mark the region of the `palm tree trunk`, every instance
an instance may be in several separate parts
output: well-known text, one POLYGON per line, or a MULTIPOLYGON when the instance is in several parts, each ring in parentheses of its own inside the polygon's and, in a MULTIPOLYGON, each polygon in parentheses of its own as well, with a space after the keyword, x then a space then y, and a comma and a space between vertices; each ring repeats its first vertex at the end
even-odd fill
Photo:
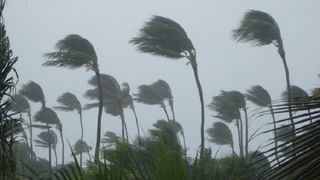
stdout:
POLYGON ((273 122, 274 135, 275 141, 274 139, 275 145, 275 154, 278 166, 280 165, 278 153, 278 137, 276 131, 277 126, 276 125, 275 116, 272 105, 270 104, 269 108, 271 113, 273 122))
POLYGON ((236 121, 236 123, 238 134, 238 139, 239 143, 238 141, 239 145, 240 157, 243 157, 242 143, 241 139, 242 139, 241 135, 240 120, 240 119, 236 121))
POLYGON ((288 95, 288 102, 289 116, 291 124, 293 130, 295 130, 295 126, 293 118, 292 110, 292 106, 291 104, 292 100, 292 96, 290 80, 289 73, 289 68, 288 68, 285 55, 285 51, 284 51, 283 47, 279 47, 278 50, 278 52, 282 60, 284 66, 286 78, 286 82, 288 95))
POLYGON ((58 164, 58 160, 57 155, 56 148, 52 149, 54 150, 55 158, 55 165, 57 168, 58 164))
POLYGON ((239 141, 240 147, 240 157, 243 158, 244 157, 243 142, 243 125, 242 118, 239 119, 240 129, 240 143, 239 141))
POLYGON ((62 165, 64 165, 64 161, 65 153, 64 152, 65 148, 63 136, 62 126, 61 129, 59 129, 60 136, 62 144, 62 165))
POLYGON ((166 107, 164 103, 161 103, 161 107, 163 110, 167 118, 168 122, 170 121, 170 120, 166 107))
POLYGON ((47 129, 49 135, 48 142, 48 151, 49 155, 48 153, 49 157, 49 166, 50 170, 52 168, 52 164, 51 161, 52 163, 51 152, 52 154, 51 149, 51 137, 49 125, 50 124, 46 123, 47 129))
POLYGON ((124 114, 123 110, 122 106, 123 107, 121 102, 119 102, 120 114, 120 116, 122 124, 122 139, 125 140, 125 138, 128 144, 128 133, 127 126, 126 126, 124 114))
POLYGON ((196 60, 196 56, 194 55, 190 60, 192 67, 195 79, 196 82, 199 95, 200 102, 201 108, 201 126, 200 130, 201 134, 200 155, 200 179, 203 180, 204 178, 204 162, 203 162, 205 143, 204 133, 205 119, 205 111, 203 93, 202 88, 199 77, 198 73, 198 69, 196 60))
MULTIPOLYGON (((81 142, 83 142, 83 122, 82 115, 82 111, 80 111, 79 114, 80 118, 81 132, 81 142)), ((82 156, 83 152, 81 150, 80 157, 80 166, 82 169, 82 156)))
POLYGON ((232 149, 232 154, 235 155, 234 144, 233 140, 231 144, 232 145, 230 145, 232 149))
POLYGON ((249 134, 248 136, 249 132, 248 134, 249 127, 247 110, 246 107, 242 110, 244 110, 245 118, 245 157, 248 157, 249 152, 248 147, 249 149, 249 134))
POLYGON ((169 104, 171 109, 173 120, 174 121, 176 121, 174 107, 172 98, 170 101, 169 99, 169 104))
POLYGON ((96 64, 95 73, 96 75, 98 88, 99 104, 98 112, 97 127, 97 136, 96 140, 95 155, 94 160, 96 164, 99 160, 99 153, 101 137, 101 123, 103 107, 103 94, 100 75, 99 69, 97 63, 96 64))
POLYGON ((29 129, 30 137, 30 141, 31 155, 30 154, 31 159, 35 159, 35 157, 33 157, 33 136, 32 127, 33 129, 32 124, 31 113, 29 109, 28 113, 29 123, 29 129))
POLYGON ((136 124, 138 135, 139 149, 141 145, 141 141, 140 137, 141 139, 140 132, 139 123, 137 115, 135 109, 134 105, 132 102, 131 108, 133 112, 135 118, 136 124))

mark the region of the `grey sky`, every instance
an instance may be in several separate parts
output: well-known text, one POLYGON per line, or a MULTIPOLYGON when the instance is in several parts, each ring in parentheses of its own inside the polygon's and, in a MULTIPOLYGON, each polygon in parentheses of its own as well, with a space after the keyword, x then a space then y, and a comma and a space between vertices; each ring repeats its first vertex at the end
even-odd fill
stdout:
MULTIPOLYGON (((320 1, 316 0, 301 1, 289 0, 270 0, 266 1, 248 0, 200 0, 196 1, 186 0, 161 0, 156 1, 146 0, 127 1, 121 0, 106 1, 98 0, 87 1, 81 0, 8 0, 5 15, 5 23, 14 53, 20 59, 16 65, 20 78, 20 84, 32 80, 40 84, 45 92, 48 106, 57 105, 56 98, 64 92, 69 91, 77 95, 84 104, 90 101, 83 98, 84 91, 90 88, 86 81, 94 75, 82 69, 72 71, 65 69, 51 68, 40 66, 44 62, 43 53, 52 51, 57 40, 64 38, 68 34, 78 34, 89 40, 94 46, 98 55, 101 72, 112 75, 120 82, 127 81, 134 93, 139 85, 154 82, 160 78, 166 80, 170 84, 174 96, 177 120, 184 126, 188 146, 191 152, 195 151, 200 143, 200 112, 198 94, 191 67, 186 65, 187 60, 183 59, 177 61, 145 54, 136 51, 134 47, 127 42, 132 38, 137 35, 139 30, 152 15, 159 15, 171 18, 182 25, 197 49, 199 73, 204 90, 206 105, 211 101, 211 97, 219 94, 220 90, 238 90, 243 92, 253 85, 260 84, 268 90, 274 99, 278 99, 280 94, 285 88, 285 77, 281 60, 273 46, 253 47, 249 44, 238 44, 230 38, 231 30, 237 27, 244 13, 251 8, 268 12, 275 18, 280 27, 290 70, 292 84, 300 86, 308 91, 319 84, 319 80, 317 76, 319 72, 319 39, 318 35, 320 31, 319 16, 320 1)), ((137 104, 136 107, 142 126, 145 131, 157 120, 165 117, 159 107, 137 104)), ((73 144, 80 135, 77 113, 59 113, 59 117, 63 122, 66 136, 73 144)), ((92 110, 84 113, 84 122, 85 126, 84 135, 87 142, 94 147, 96 135, 96 111, 92 110)), ((103 132, 110 130, 120 132, 120 119, 103 114, 103 132)), ((136 132, 132 113, 128 110, 126 114, 129 128, 129 134, 133 137, 136 132)), ((206 109, 206 127, 210 126, 214 120, 210 115, 215 114, 206 109)), ((262 125, 264 119, 254 120, 251 126, 258 127, 262 125)), ((261 137, 258 142, 254 143, 255 147, 263 142, 261 137)), ((33 105, 33 113, 40 108, 33 105)))

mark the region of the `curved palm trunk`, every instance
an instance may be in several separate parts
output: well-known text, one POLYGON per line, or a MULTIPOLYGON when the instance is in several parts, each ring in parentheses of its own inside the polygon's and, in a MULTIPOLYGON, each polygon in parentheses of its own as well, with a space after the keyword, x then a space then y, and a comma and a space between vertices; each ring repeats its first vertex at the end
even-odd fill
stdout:
POLYGON ((62 126, 61 129, 59 129, 60 136, 62 144, 62 165, 64 165, 64 161, 65 153, 64 152, 65 148, 63 136, 62 126))
POLYGON ((51 146, 51 137, 49 125, 50 124, 46 123, 47 129, 49 135, 48 142, 48 148, 49 162, 49 167, 51 170, 52 166, 52 162, 51 153, 52 155, 51 146))
POLYGON ((96 141, 95 154, 94 161, 97 163, 99 160, 99 153, 101 137, 101 123, 103 107, 103 97, 101 81, 100 74, 97 62, 96 64, 95 67, 95 72, 97 80, 98 89, 99 103, 98 113, 97 126, 97 136, 96 141))
POLYGON ((203 162, 205 143, 204 133, 205 117, 205 110, 204 103, 203 92, 199 77, 198 73, 198 69, 197 65, 196 58, 194 55, 190 60, 192 67, 195 79, 196 82, 199 95, 200 102, 201 108, 201 125, 200 129, 201 135, 200 154, 200 179, 203 180, 204 178, 204 162, 203 162))
POLYGON ((169 123, 170 119, 165 105, 164 104, 164 103, 159 104, 161 105, 161 107, 163 110, 167 118, 167 119, 169 123))
POLYGON ((275 116, 272 105, 270 104, 269 108, 272 116, 273 124, 274 134, 275 142, 274 140, 275 144, 275 154, 278 166, 280 165, 278 153, 278 137, 276 131, 277 126, 276 125, 275 116))
POLYGON ((131 108, 133 112, 135 118, 136 124, 138 135, 139 149, 141 145, 141 141, 140 137, 141 139, 140 132, 139 123, 137 115, 135 109, 134 105, 132 102, 131 108))
POLYGON ((33 129, 32 124, 32 122, 31 113, 29 109, 28 113, 29 123, 30 125, 29 126, 30 140, 31 156, 30 154, 31 159, 35 159, 33 152, 33 134, 32 129, 33 131, 32 127, 33 129))
POLYGON ((174 100, 172 100, 171 99, 169 104, 171 109, 173 121, 176 121, 174 108, 173 101, 174 100))
POLYGON ((241 133, 242 129, 241 131, 241 127, 240 123, 241 125, 241 121, 239 118, 236 122, 237 129, 238 133, 238 139, 239 143, 238 141, 239 145, 240 156, 242 159, 243 155, 242 140, 241 141, 242 137, 241 133))
POLYGON ((52 149, 54 150, 55 158, 55 166, 57 167, 58 166, 58 162, 57 155, 56 148, 52 149))
POLYGON ((128 144, 128 135, 127 126, 126 126, 124 114, 123 110, 122 106, 123 107, 121 102, 119 102, 120 114, 120 116, 122 124, 122 139, 125 140, 125 138, 128 144))
POLYGON ((243 142, 243 125, 242 118, 239 119, 240 125, 240 135, 241 139, 240 137, 240 143, 239 141, 240 145, 240 155, 243 159, 244 155, 243 142))
POLYGON ((232 143, 230 145, 232 150, 232 154, 235 155, 234 144, 233 140, 232 143))
POLYGON ((245 157, 248 157, 249 152, 248 147, 249 149, 249 134, 248 136, 249 132, 248 134, 249 127, 247 110, 246 107, 242 110, 244 110, 245 118, 245 157))
MULTIPOLYGON (((82 113, 80 110, 79 114, 80 118, 81 132, 81 142, 83 142, 83 124, 82 113)), ((80 155, 80 166, 82 169, 82 158, 83 152, 81 152, 80 155)))

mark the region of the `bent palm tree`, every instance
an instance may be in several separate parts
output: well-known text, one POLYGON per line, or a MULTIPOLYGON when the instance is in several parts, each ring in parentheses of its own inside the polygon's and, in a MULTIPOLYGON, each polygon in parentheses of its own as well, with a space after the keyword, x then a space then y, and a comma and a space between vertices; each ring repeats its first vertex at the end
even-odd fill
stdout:
POLYGON ((61 122, 60 121, 56 124, 56 128, 59 132, 62 145, 62 165, 64 165, 65 151, 65 147, 63 135, 63 126, 61 122))
POLYGON ((158 94, 166 100, 168 100, 170 108, 172 113, 172 117, 175 122, 175 117, 173 97, 169 84, 165 81, 160 79, 159 80, 151 84, 151 85, 157 94, 158 94))
POLYGON ((95 161, 97 162, 99 159, 99 153, 101 134, 101 122, 103 107, 103 99, 102 88, 100 80, 100 72, 98 64, 98 58, 94 49, 93 45, 86 39, 78 35, 74 34, 69 34, 65 38, 61 40, 56 43, 56 52, 46 53, 45 56, 49 59, 42 65, 49 66, 65 67, 67 68, 74 69, 82 67, 86 67, 89 70, 93 70, 97 79, 99 103, 98 106, 97 133, 95 152, 95 161))
POLYGON ((275 115, 273 110, 272 101, 271 97, 267 90, 262 87, 263 86, 255 85, 257 86, 252 86, 247 92, 245 95, 247 99, 256 105, 260 107, 268 107, 270 111, 272 117, 274 129, 274 134, 275 150, 275 154, 277 161, 277 162, 279 166, 278 148, 278 140, 276 130, 277 126, 276 125, 275 115))
MULTIPOLYGON (((200 159, 203 158, 205 143, 204 133, 205 113, 203 94, 201 84, 199 79, 197 62, 196 57, 196 51, 192 43, 184 29, 176 22, 168 18, 163 17, 159 16, 155 16, 150 20, 145 25, 140 31, 141 32, 139 36, 131 40, 130 43, 136 45, 139 50, 143 52, 148 53, 155 55, 162 56, 173 59, 187 58, 192 67, 197 86, 198 89, 201 107, 201 126, 200 130, 201 134, 200 159)), ((201 177, 203 174, 201 172, 201 177)))
POLYGON ((293 117, 291 109, 291 94, 289 73, 289 69, 287 65, 285 53, 283 43, 281 36, 280 29, 277 23, 272 16, 264 12, 255 10, 250 10, 252 11, 247 12, 242 20, 239 28, 233 30, 233 37, 236 41, 241 42, 252 42, 256 46, 260 46, 272 44, 278 49, 278 53, 282 60, 284 66, 286 78, 286 82, 288 95, 289 117, 290 117, 291 125, 294 130, 294 126, 293 117))
MULTIPOLYGON (((67 92, 58 97, 57 102, 58 102, 62 105, 53 107, 59 110, 68 112, 72 111, 76 111, 79 115, 80 119, 81 131, 81 141, 83 141, 83 130, 82 111, 82 107, 80 102, 75 95, 69 92, 67 92)), ((60 133, 63 146, 64 146, 64 143, 62 135, 62 129, 60 132, 60 127, 62 128, 62 125, 60 126, 60 122, 58 127, 60 133)), ((80 154, 80 167, 82 167, 82 154, 80 154)), ((64 149, 63 151, 62 164, 64 164, 64 149)))
MULTIPOLYGON (((105 112, 114 116, 120 116, 122 125, 122 138, 125 139, 125 136, 128 142, 128 135, 124 114, 124 108, 128 107, 129 105, 127 100, 128 94, 125 94, 122 90, 119 84, 115 78, 110 75, 105 74, 101 74, 101 85, 103 88, 103 97, 104 95, 103 103, 105 110, 105 112)), ((97 88, 86 91, 85 96, 86 97, 94 100, 98 98, 97 88)), ((93 78, 89 80, 89 84, 93 85, 93 86, 97 87, 97 79, 98 78, 94 77, 93 78)), ((85 109, 95 108, 98 104, 96 103, 86 104, 85 109)))
MULTIPOLYGON (((90 155, 89 152, 91 151, 92 147, 88 145, 85 141, 79 140, 74 144, 73 148, 72 148, 75 155, 79 155, 79 153, 81 157, 83 153, 87 153, 90 159, 90 155)), ((82 165, 82 158, 80 162, 82 165)))
POLYGON ((212 124, 214 125, 206 130, 209 136, 209 140, 212 144, 213 143, 220 145, 230 145, 232 149, 232 151, 233 155, 235 153, 234 148, 234 144, 231 130, 229 128, 225 123, 221 122, 216 122, 212 124))
MULTIPOLYGON (((57 142, 57 136, 55 132, 51 130, 49 132, 47 131, 43 131, 38 135, 39 139, 40 140, 35 140, 36 144, 37 144, 36 146, 42 147, 44 148, 53 149, 55 154, 56 167, 58 163, 57 158, 56 148, 57 142)), ((51 159, 51 154, 49 154, 49 156, 51 159)), ((50 151, 49 151, 50 153, 52 152, 50 151)), ((52 159, 48 160, 50 161, 52 159)))
POLYGON ((24 96, 28 99, 33 102, 40 103, 41 103, 42 107, 45 107, 46 105, 45 101, 45 97, 42 89, 41 86, 33 81, 30 81, 26 84, 22 85, 21 89, 19 90, 19 94, 23 95, 24 96))

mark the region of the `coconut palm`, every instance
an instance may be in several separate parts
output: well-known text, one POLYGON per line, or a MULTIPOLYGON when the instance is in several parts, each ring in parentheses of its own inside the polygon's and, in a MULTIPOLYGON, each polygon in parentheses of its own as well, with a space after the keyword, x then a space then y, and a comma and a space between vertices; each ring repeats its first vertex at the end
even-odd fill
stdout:
POLYGON ((102 88, 100 80, 100 72, 98 64, 98 58, 96 54, 95 50, 92 44, 88 40, 84 38, 79 35, 73 34, 69 34, 64 39, 60 40, 56 43, 56 52, 46 53, 45 56, 48 60, 42 65, 48 66, 67 67, 65 68, 74 69, 84 67, 94 72, 97 79, 98 93, 99 101, 98 108, 97 131, 97 135, 95 151, 95 161, 97 162, 99 158, 99 151, 101 135, 101 122, 103 107, 103 99, 102 88))
MULTIPOLYGON (((44 107, 34 115, 34 121, 37 122, 46 123, 47 133, 50 134, 50 129, 52 127, 48 125, 56 125, 60 123, 60 121, 57 115, 52 109, 45 107, 44 107)), ((49 165, 51 168, 51 148, 48 148, 49 158, 49 165)), ((51 147, 51 143, 53 143, 49 137, 48 142, 49 147, 51 147)))
POLYGON ((275 150, 275 154, 277 161, 277 162, 279 166, 278 148, 277 150, 278 144, 278 140, 276 130, 277 126, 276 125, 275 115, 273 110, 272 101, 271 97, 267 90, 262 87, 263 86, 257 85, 256 86, 252 86, 247 92, 245 95, 247 99, 248 100, 256 105, 260 107, 265 107, 269 108, 272 117, 274 129, 274 136, 275 150))
MULTIPOLYGON (((68 112, 72 111, 76 111, 79 115, 81 128, 81 141, 83 141, 83 130, 82 111, 82 107, 80 102, 75 95, 69 92, 65 92, 67 93, 63 93, 62 95, 58 97, 57 102, 61 105, 53 107, 55 108, 62 111, 68 112)), ((64 164, 64 143, 62 133, 62 125, 59 125, 62 123, 59 123, 57 127, 60 133, 61 137, 62 145, 63 145, 63 149, 62 164, 64 164)), ((80 154, 80 165, 82 168, 82 154, 80 154)))
POLYGON ((241 109, 244 111, 245 115, 245 148, 245 154, 247 157, 248 149, 248 118, 246 110, 246 103, 244 97, 240 92, 236 91, 221 91, 221 94, 212 98, 212 102, 207 106, 212 110, 217 112, 217 113, 216 117, 228 123, 235 121, 237 127, 238 133, 239 144, 240 156, 242 157, 244 156, 243 149, 243 124, 241 115, 240 110, 241 109))
POLYGON ((260 46, 272 44, 278 49, 278 53, 282 60, 284 66, 286 78, 286 83, 287 87, 288 97, 289 115, 292 127, 295 128, 294 125, 292 113, 291 108, 291 94, 289 73, 289 69, 287 65, 285 53, 283 43, 281 36, 280 29, 277 23, 274 18, 265 12, 260 11, 256 10, 249 10, 245 15, 240 24, 240 27, 232 31, 233 35, 232 33, 234 39, 239 42, 252 42, 256 46, 260 46))
MULTIPOLYGON (((29 103, 27 99, 23 96, 19 94, 15 94, 13 97, 13 99, 11 107, 11 111, 22 113, 27 113, 29 121, 29 125, 28 127, 30 135, 30 152, 33 152, 33 140, 32 125, 31 112, 31 108, 29 103)), ((31 153, 30 156, 31 159, 35 158, 32 156, 35 154, 31 153)))
POLYGON ((228 126, 225 123, 221 122, 216 122, 212 124, 214 125, 206 130, 209 136, 209 142, 214 143, 220 145, 230 145, 232 149, 232 152, 235 153, 234 149, 234 145, 232 133, 228 126))
POLYGON ((202 87, 199 79, 196 52, 196 50, 184 29, 176 22, 168 18, 163 17, 159 16, 154 16, 150 21, 146 22, 145 26, 140 30, 140 35, 134 38, 129 42, 135 45, 142 52, 148 53, 173 59, 187 58, 192 67, 197 86, 198 89, 201 107, 201 126, 200 130, 201 134, 200 159, 204 158, 203 157, 205 144, 204 134, 205 112, 203 94, 202 87))
MULTIPOLYGON (((47 131, 43 131, 38 135, 39 139, 40 140, 35 140, 37 146, 50 149, 52 148, 54 151, 55 155, 56 167, 58 163, 56 150, 57 140, 57 136, 55 132, 51 130, 49 132, 47 131)), ((51 161, 51 154, 49 154, 49 161, 51 161)), ((49 151, 50 153, 52 152, 50 151, 49 151)), ((50 167, 51 169, 51 166, 50 167)))
MULTIPOLYGON (((90 159, 90 155, 89 152, 91 151, 92 147, 88 145, 85 141, 79 140, 74 144, 73 148, 72 148, 75 155, 79 155, 79 153, 81 157, 83 153, 87 153, 90 159)), ((80 167, 82 167, 82 158, 80 161, 81 166, 80 164, 80 167)))
POLYGON ((29 100, 36 103, 41 103, 42 107, 46 107, 45 98, 45 96, 42 89, 40 85, 33 81, 29 81, 28 83, 22 85, 21 89, 19 90, 19 94, 23 95, 24 96, 29 100))
MULTIPOLYGON (((101 74, 101 83, 103 90, 103 97, 104 95, 103 103, 105 111, 105 112, 114 116, 120 116, 122 125, 122 138, 127 140, 128 142, 128 135, 127 128, 125 120, 124 112, 124 108, 128 107, 129 105, 127 100, 128 94, 123 92, 127 91, 128 90, 122 91, 122 90, 118 82, 115 78, 110 75, 105 74, 101 74)), ((95 89, 93 89, 86 91, 85 96, 86 97, 92 100, 96 100, 98 97, 97 88, 97 79, 98 78, 94 77, 89 80, 89 84, 95 87, 95 89)), ((98 103, 92 103, 85 105, 85 109, 89 109, 97 107, 98 103)))
POLYGON ((170 88, 168 89, 167 83, 164 82, 166 81, 160 80, 157 81, 149 85, 140 85, 138 88, 138 93, 134 94, 135 96, 134 100, 141 103, 151 105, 160 105, 160 106, 164 112, 168 121, 170 120, 170 119, 165 103, 166 100, 168 100, 172 99, 170 88))
MULTIPOLYGON (((310 123, 312 123, 312 121, 310 109, 306 108, 308 107, 304 105, 303 102, 308 100, 309 95, 308 94, 306 91, 299 87, 294 85, 291 85, 290 90, 291 88, 291 100, 292 106, 296 107, 294 108, 306 109, 308 112, 310 119, 310 123)), ((284 91, 281 96, 282 96, 283 99, 288 99, 288 91, 284 91)))

